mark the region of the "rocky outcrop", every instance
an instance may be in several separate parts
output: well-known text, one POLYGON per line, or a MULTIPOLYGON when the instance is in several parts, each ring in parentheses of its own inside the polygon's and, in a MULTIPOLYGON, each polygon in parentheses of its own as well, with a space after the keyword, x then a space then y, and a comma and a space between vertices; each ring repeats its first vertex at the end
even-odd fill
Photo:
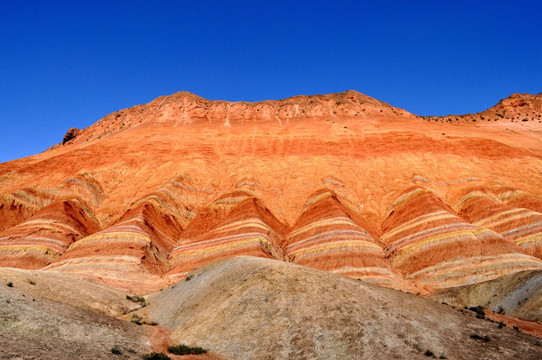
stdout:
POLYGON ((70 128, 65 135, 62 142, 63 145, 67 143, 72 140, 78 136, 81 130, 77 128, 70 128))

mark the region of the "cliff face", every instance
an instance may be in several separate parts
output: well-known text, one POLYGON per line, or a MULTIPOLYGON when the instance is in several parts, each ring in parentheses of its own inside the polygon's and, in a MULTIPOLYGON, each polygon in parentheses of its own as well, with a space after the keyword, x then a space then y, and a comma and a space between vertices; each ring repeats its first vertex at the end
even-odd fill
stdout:
POLYGON ((139 292, 151 292, 187 276, 189 272, 212 261, 237 255, 249 255, 289 262, 422 295, 490 281, 522 271, 542 272, 542 197, 542 163, 540 95, 513 95, 476 117, 496 113, 530 114, 527 122, 510 122, 463 122, 431 121, 351 90, 340 94, 298 96, 283 100, 253 103, 210 101, 184 91, 110 114, 86 129, 70 132, 63 144, 35 156, 0 164, 0 266, 40 269, 94 277, 115 286, 139 292))

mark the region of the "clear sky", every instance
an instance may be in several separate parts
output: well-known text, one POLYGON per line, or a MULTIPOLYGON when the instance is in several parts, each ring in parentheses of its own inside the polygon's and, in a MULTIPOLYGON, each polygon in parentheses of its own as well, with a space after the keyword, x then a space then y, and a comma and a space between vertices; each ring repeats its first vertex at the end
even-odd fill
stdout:
POLYGON ((338 92, 353 89, 420 115, 460 114, 484 110, 514 92, 542 93, 542 1, 433 1, 150 1, 46 1, 0 0, 0 162, 35 154, 59 142, 70 127, 85 128, 109 113, 182 90, 210 99, 253 101, 284 98, 295 95, 338 92))

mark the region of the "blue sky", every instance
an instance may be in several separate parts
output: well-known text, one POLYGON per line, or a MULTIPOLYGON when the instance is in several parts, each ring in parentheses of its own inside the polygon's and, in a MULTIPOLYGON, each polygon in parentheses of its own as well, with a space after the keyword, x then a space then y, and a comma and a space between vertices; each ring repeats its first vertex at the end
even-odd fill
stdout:
POLYGON ((151 101, 156 97, 184 90, 212 99, 253 101, 284 98, 295 95, 337 92, 353 89, 420 115, 460 114, 484 110, 514 92, 542 93, 542 1, 185 1, 19 1, 1 0, 0 6, 0 162, 35 154, 59 142, 70 127, 87 127, 112 111, 151 101))

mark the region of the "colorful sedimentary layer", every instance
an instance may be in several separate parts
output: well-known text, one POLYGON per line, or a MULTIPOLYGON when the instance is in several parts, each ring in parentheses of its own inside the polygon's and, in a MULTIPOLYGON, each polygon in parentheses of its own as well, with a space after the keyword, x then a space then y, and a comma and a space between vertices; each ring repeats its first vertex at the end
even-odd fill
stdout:
POLYGON ((452 208, 443 203, 434 193, 419 187, 415 187, 408 190, 395 201, 390 214, 384 223, 380 241, 393 267, 405 274, 406 278, 431 288, 443 288, 490 280, 497 277, 524 270, 542 269, 542 261, 526 254, 520 247, 506 240, 496 232, 467 222, 456 215, 452 208))
POLYGON ((110 283, 121 284, 126 287, 136 286, 142 278, 151 279, 167 270, 168 266, 167 258, 176 243, 176 239, 182 230, 176 211, 164 193, 156 192, 132 205, 128 211, 112 226, 82 239, 72 244, 63 256, 45 269, 50 270, 88 275, 110 283))
POLYGON ((205 213, 208 216, 202 216, 196 219, 190 230, 197 228, 200 235, 192 238, 183 237, 176 248, 172 251, 170 259, 173 268, 169 273, 174 277, 181 277, 186 275, 189 271, 218 259, 240 255, 246 255, 283 260, 283 254, 281 246, 284 241, 285 227, 257 198, 251 197, 245 192, 237 191, 221 197, 211 205, 205 213), (235 204, 232 210, 219 221, 214 220, 221 217, 219 208, 231 203, 235 204), (202 231, 211 224, 217 222, 210 230, 202 231))
POLYGON ((524 208, 532 210, 542 214, 542 197, 531 194, 524 191, 512 189, 507 189, 500 192, 499 196, 502 200, 504 204, 515 207, 520 208, 524 208))
POLYGON ((368 228, 372 228, 369 223, 362 218, 333 192, 326 190, 321 190, 310 197, 295 225, 288 236, 285 248, 285 254, 288 261, 298 264, 354 278, 361 279, 378 284, 392 287, 398 285, 399 279, 385 259, 383 250, 370 233, 359 224, 364 224, 368 228))
POLYGON ((464 196, 460 202, 460 210, 459 215, 468 221, 481 227, 486 227, 491 229, 502 235, 505 239, 521 247, 525 252, 538 258, 542 258, 542 214, 528 209, 515 207, 504 204, 500 202, 498 197, 494 195, 487 189, 473 189, 464 196))
POLYGON ((0 266, 21 267, 32 269, 40 269, 50 264, 66 251, 71 244, 82 238, 99 230, 99 224, 86 203, 79 198, 56 200, 40 210, 30 219, 6 230, 0 234, 0 266))
POLYGON ((538 255, 538 213, 542 213, 542 148, 539 143, 542 126, 538 119, 542 95, 515 94, 490 111, 458 120, 421 117, 351 90, 338 94, 298 96, 283 100, 252 103, 213 101, 183 92, 112 113, 82 131, 70 131, 64 142, 41 154, 0 164, 0 265, 27 268, 42 268, 94 277, 117 286, 150 291, 186 275, 191 270, 216 259, 238 255, 250 255, 283 260, 415 293, 480 282, 521 271, 540 269, 541 261, 531 255, 538 255), (487 200, 481 197, 461 201, 473 188, 487 188, 492 195, 487 200), (515 118, 533 112, 537 113, 523 121, 515 118), (479 121, 491 115, 499 120, 479 121))
POLYGON ((53 195, 46 192, 28 188, 6 194, 0 194, 0 232, 18 224, 29 218, 40 209, 50 203, 54 197, 53 195))

